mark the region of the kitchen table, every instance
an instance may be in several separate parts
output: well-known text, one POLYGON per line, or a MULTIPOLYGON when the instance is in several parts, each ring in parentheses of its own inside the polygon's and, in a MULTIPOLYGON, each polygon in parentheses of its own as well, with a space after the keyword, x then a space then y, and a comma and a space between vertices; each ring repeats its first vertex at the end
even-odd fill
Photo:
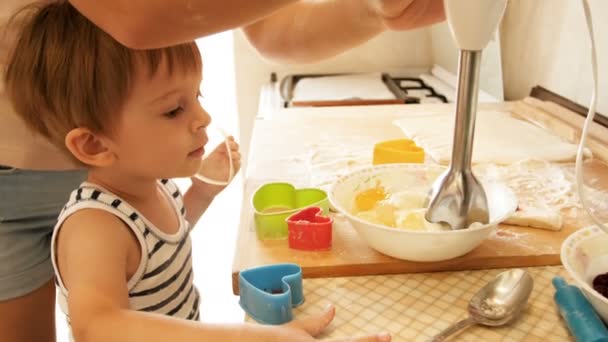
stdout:
MULTIPOLYGON (((502 267, 517 266, 518 255, 504 257, 502 261, 487 265, 479 263, 446 262, 443 267, 413 266, 402 267, 404 263, 371 250, 353 231, 339 230, 340 238, 349 248, 335 249, 331 252, 298 252, 288 249, 285 241, 259 241, 255 234, 251 196, 257 187, 267 182, 286 181, 300 187, 315 185, 323 187, 331 183, 335 173, 360 166, 371 161, 371 146, 381 139, 403 138, 403 132, 391 122, 405 114, 403 105, 325 108, 312 110, 308 108, 286 109, 269 120, 258 119, 255 125, 248 163, 245 173, 245 193, 233 269, 233 291, 238 294, 238 272, 257 265, 284 262, 294 262, 303 266, 304 274, 305 303, 295 311, 297 316, 315 312, 331 301, 339 311, 327 335, 332 336, 355 335, 368 332, 389 331, 396 341, 424 340, 465 316, 468 299, 482 286, 500 272, 502 267), (331 162, 310 163, 319 155, 330 156, 331 162), (372 263, 389 266, 384 268, 368 267, 372 263)), ((546 251, 547 246, 530 246, 536 254, 525 255, 529 261, 538 260, 531 265, 544 265, 527 268, 535 280, 535 286, 528 308, 516 322, 502 328, 471 327, 460 335, 461 340, 505 341, 566 340, 570 338, 553 302, 552 276, 566 276, 565 271, 559 264, 559 244, 564 234, 546 251)), ((542 123, 563 136, 576 137, 576 125, 580 125, 580 118, 573 119, 574 123, 556 119, 549 124, 544 115, 527 118, 542 123)), ((430 113, 451 110, 451 105, 407 105, 407 113, 430 113)), ((512 102, 479 105, 481 110, 511 110, 535 101, 529 99, 528 103, 512 102)), ((605 157, 604 144, 597 134, 591 137, 591 145, 599 147, 593 151, 601 157, 605 157)), ((605 130, 594 126, 595 132, 605 130)), ((552 231, 539 234, 558 234, 552 231)))

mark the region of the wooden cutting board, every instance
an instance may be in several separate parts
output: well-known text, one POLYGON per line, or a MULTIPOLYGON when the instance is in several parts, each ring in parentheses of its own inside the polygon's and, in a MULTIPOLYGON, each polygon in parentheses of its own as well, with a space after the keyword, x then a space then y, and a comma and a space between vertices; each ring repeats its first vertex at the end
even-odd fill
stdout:
MULTIPOLYGON (((238 294, 238 272, 254 266, 277 263, 297 263, 303 268, 304 277, 323 277, 466 270, 492 268, 558 265, 561 243, 569 234, 592 223, 581 210, 570 210, 565 213, 564 227, 560 232, 503 225, 477 248, 464 256, 447 261, 423 263, 405 261, 386 256, 368 247, 344 218, 335 217, 332 250, 324 252, 307 252, 290 249, 286 240, 270 241, 260 241, 256 236, 250 199, 257 187, 269 181, 287 181, 299 186, 307 186, 310 180, 304 156, 309 152, 311 144, 328 139, 336 142, 370 144, 387 139, 403 137, 401 130, 392 124, 393 120, 409 113, 434 113, 453 110, 452 105, 408 105, 404 106, 382 106, 338 108, 290 109, 275 119, 257 121, 254 128, 249 161, 246 174, 244 199, 232 274, 234 294, 238 294)), ((539 102, 533 99, 523 101, 481 105, 480 109, 509 111, 515 115, 527 119, 572 141, 577 141, 583 118, 560 107, 539 102)), ((608 189, 608 165, 604 162, 608 154, 606 150, 608 144, 603 137, 608 137, 608 129, 598 125, 592 128, 589 145, 597 158, 586 164, 586 177, 597 179, 596 186, 608 189)))

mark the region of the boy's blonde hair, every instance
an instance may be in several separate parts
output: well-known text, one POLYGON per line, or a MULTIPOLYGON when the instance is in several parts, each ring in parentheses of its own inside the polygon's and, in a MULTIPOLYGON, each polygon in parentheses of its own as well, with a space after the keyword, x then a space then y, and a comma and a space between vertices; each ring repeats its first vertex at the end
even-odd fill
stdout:
POLYGON ((67 1, 49 1, 25 7, 12 17, 10 24, 19 26, 20 30, 9 58, 5 75, 6 92, 15 110, 30 128, 46 137, 53 143, 66 150, 64 140, 67 133, 76 127, 85 127, 97 133, 110 129, 109 125, 124 103, 129 93, 136 70, 136 61, 144 61, 149 77, 154 76, 162 62, 166 62, 170 73, 176 71, 202 71, 202 63, 199 51, 194 42, 187 43, 165 48, 146 50, 133 50, 122 45, 83 16, 67 1))

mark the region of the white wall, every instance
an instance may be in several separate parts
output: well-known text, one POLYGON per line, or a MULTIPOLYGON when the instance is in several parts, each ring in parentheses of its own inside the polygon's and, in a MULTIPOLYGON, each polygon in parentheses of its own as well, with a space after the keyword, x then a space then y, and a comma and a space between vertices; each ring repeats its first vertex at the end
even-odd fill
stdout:
POLYGON ((304 65, 282 65, 262 59, 259 55, 250 45, 240 30, 235 32, 234 44, 237 96, 242 146, 247 149, 253 123, 258 107, 258 98, 261 85, 269 81, 271 72, 276 72, 281 75, 296 73, 315 73, 364 72, 381 71, 409 67, 430 67, 431 49, 428 28, 406 32, 387 32, 382 34, 363 45, 338 56, 320 63, 304 65))
MULTIPOLYGON (((581 1, 575 0, 510 0, 502 25, 501 33, 502 39, 502 54, 505 84, 505 95, 507 99, 518 99, 527 96, 533 86, 539 85, 568 98, 586 107, 589 105, 591 85, 590 48, 581 1)), ((608 19, 608 0, 590 0, 597 48, 598 52, 599 70, 598 112, 608 116, 608 19)))
MULTIPOLYGON (((196 41, 201 53, 203 61, 203 80, 201 85, 202 103, 212 118, 212 125, 220 128, 230 134, 235 136, 239 136, 239 129, 236 100, 236 91, 234 67, 234 51, 233 36, 231 32, 222 32, 217 34, 201 38, 196 41)), ((219 135, 216 128, 212 128, 208 134, 213 135, 219 135)), ((219 141, 210 141, 210 143, 221 143, 223 139, 219 141)), ((209 151, 213 148, 210 144, 209 151)))

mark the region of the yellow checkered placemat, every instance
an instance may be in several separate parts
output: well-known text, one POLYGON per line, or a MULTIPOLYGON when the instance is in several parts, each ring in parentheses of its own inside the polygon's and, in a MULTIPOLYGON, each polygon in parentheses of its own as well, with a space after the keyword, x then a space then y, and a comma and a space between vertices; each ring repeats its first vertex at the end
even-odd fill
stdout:
MULTIPOLYGON (((322 311, 329 302, 336 306, 336 316, 322 337, 354 336, 385 331, 390 332, 394 341, 426 341, 443 329, 467 316, 467 307, 469 299, 483 286, 504 269, 489 270, 409 274, 332 278, 304 279, 304 289, 305 301, 300 307, 294 309, 295 319, 322 311)), ((451 338, 458 341, 573 341, 552 298, 555 292, 550 280, 555 276, 560 275, 572 282, 564 268, 560 266, 526 268, 534 278, 534 289, 524 313, 512 323, 502 327, 472 326, 451 338)), ((253 322, 248 316, 245 320, 253 322)))

